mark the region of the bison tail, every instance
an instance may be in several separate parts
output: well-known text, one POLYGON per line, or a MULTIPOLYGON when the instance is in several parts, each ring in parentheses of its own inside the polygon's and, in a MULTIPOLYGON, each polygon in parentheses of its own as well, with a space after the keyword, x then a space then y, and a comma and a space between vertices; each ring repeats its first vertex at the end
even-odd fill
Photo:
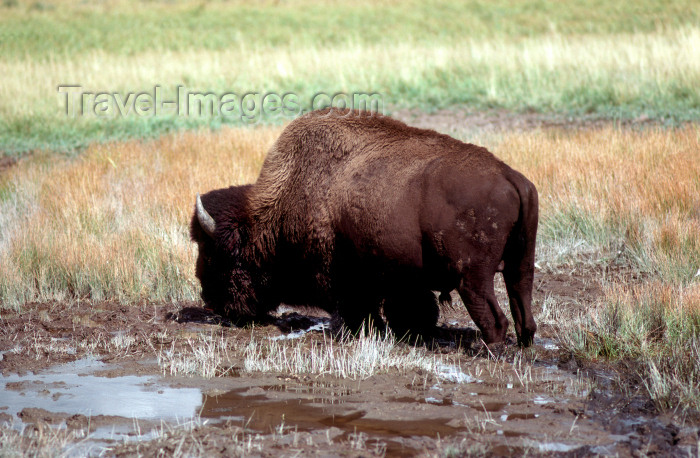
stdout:
POLYGON ((504 263, 503 274, 509 299, 509 303, 519 343, 524 346, 529 346, 532 342, 536 330, 536 326, 531 309, 534 272, 536 236, 538 221, 538 195, 535 186, 523 176, 516 172, 515 176, 510 180, 518 192, 520 199, 520 210, 518 220, 509 236, 503 259, 504 263))

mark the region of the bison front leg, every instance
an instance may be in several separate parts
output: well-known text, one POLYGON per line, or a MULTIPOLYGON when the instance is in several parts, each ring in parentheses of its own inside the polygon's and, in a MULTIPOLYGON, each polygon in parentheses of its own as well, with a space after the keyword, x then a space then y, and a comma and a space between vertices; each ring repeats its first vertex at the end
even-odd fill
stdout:
POLYGON ((459 293, 471 317, 481 332, 482 338, 486 344, 500 343, 505 340, 508 324, 508 320, 499 305, 494 291, 494 272, 476 272, 470 271, 460 280, 459 293))
POLYGON ((416 337, 421 336, 425 337, 433 333, 439 317, 439 306, 434 293, 428 289, 420 289, 416 290, 412 288, 404 289, 393 293, 385 299, 383 308, 387 323, 397 337, 402 338, 408 336, 416 337))
POLYGON ((332 329, 337 333, 343 327, 353 334, 359 333, 363 328, 366 333, 372 330, 383 330, 384 324, 380 314, 380 303, 376 298, 355 294, 347 294, 343 299, 338 302, 337 310, 332 319, 332 329))
POLYGON ((375 331, 383 332, 384 326, 381 316, 378 311, 369 312, 365 314, 355 313, 334 313, 331 320, 331 330, 334 334, 343 335, 343 330, 351 334, 356 336, 362 333, 367 335, 375 331))

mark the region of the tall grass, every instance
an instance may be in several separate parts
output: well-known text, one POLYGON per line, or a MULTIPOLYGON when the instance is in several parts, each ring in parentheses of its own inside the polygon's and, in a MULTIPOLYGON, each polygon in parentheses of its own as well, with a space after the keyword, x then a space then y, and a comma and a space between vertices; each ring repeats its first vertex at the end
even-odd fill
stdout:
POLYGON ((652 129, 643 131, 609 128, 574 131, 531 132, 507 136, 493 148, 497 155, 532 179, 540 190, 542 218, 539 235, 542 242, 539 257, 542 262, 554 261, 562 247, 575 247, 569 254, 582 250, 597 254, 600 262, 613 261, 619 254, 639 270, 653 274, 666 281, 689 283, 700 266, 700 132, 696 125, 672 130, 652 129))
POLYGON ((274 129, 236 129, 213 135, 191 133, 176 135, 145 143, 138 141, 116 144, 94 145, 81 157, 57 161, 50 156, 37 156, 0 175, 0 299, 3 307, 18 307, 29 301, 103 299, 132 303, 145 300, 193 300, 198 297, 196 281, 193 275, 195 249, 189 241, 188 222, 196 193, 254 179, 268 146, 278 132, 274 129))
MULTIPOLYGON (((175 130, 245 123, 240 116, 185 116, 69 117, 65 115, 64 98, 56 89, 61 84, 79 84, 85 91, 127 94, 162 87, 164 99, 173 100, 177 84, 193 91, 231 92, 241 96, 250 92, 297 93, 302 108, 309 108, 314 93, 363 92, 381 93, 386 107, 502 109, 630 119, 639 116, 671 122, 700 119, 700 30, 697 9, 690 1, 663 2, 647 0, 626 5, 594 1, 574 5, 503 0, 495 2, 441 0, 436 2, 369 2, 350 5, 334 2, 323 4, 301 1, 281 4, 209 3, 144 4, 132 2, 106 2, 102 6, 47 2, 47 8, 39 12, 28 3, 0 11, 0 150, 5 154, 17 154, 35 149, 74 151, 94 141, 150 137, 175 130)), ((268 116, 263 122, 280 122, 268 116)))
POLYGON ((588 311, 587 318, 573 325, 564 326, 565 330, 562 334, 566 347, 576 353, 578 357, 590 360, 604 359, 625 362, 625 371, 631 371, 641 378, 644 387, 660 409, 683 413, 700 410, 700 283, 696 282, 687 286, 657 281, 646 284, 614 284, 609 286, 601 302, 588 311))
POLYGON ((594 272, 631 268, 630 275, 609 279, 603 295, 580 319, 558 324, 566 347, 583 359, 625 361, 641 378, 648 392, 660 408, 677 410, 700 409, 700 278, 696 274, 700 268, 700 131, 696 125, 681 129, 633 131, 610 128, 590 130, 532 132, 508 136, 493 148, 498 155, 533 179, 539 188, 542 216, 539 233, 538 264, 544 269, 565 264, 570 268, 585 265, 597 266, 594 272))

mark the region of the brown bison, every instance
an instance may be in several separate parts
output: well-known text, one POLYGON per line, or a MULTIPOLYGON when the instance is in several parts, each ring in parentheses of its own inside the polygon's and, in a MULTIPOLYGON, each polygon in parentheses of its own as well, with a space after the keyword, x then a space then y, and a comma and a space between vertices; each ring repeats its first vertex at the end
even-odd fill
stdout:
POLYGON ((437 325, 439 301, 450 302, 450 292, 456 289, 487 344, 504 341, 508 323, 494 292, 494 275, 503 272, 518 341, 529 346, 537 329, 531 311, 538 201, 535 185, 484 149, 432 131, 414 128, 387 117, 338 109, 311 112, 290 123, 269 151, 256 183, 214 190, 197 198, 190 234, 199 247, 196 274, 201 283, 203 300, 211 309, 239 323, 265 316, 282 304, 319 307, 337 315, 352 329, 357 329, 366 317, 381 321, 380 311, 398 336, 406 332, 427 333, 437 325))

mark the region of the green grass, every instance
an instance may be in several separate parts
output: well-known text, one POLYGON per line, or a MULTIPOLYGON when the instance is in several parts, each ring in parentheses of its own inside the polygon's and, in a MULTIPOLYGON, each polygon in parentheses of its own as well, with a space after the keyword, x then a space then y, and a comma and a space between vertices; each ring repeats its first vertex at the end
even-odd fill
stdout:
POLYGON ((564 34, 606 34, 652 32, 662 27, 673 29, 689 24, 697 24, 700 19, 700 9, 695 1, 684 0, 668 1, 649 0, 625 3, 596 0, 573 2, 499 0, 495 1, 477 0, 458 2, 453 0, 421 1, 414 0, 405 2, 390 1, 353 3, 299 1, 250 3, 246 2, 109 2, 72 4, 68 2, 30 2, 3 8, 0 23, 0 54, 6 59, 23 59, 27 57, 41 59, 73 57, 78 54, 97 50, 112 54, 127 55, 156 51, 217 50, 245 47, 311 47, 356 44, 365 45, 406 43, 438 43, 459 40, 530 37, 554 32, 564 34))
MULTIPOLYGON (((302 109, 308 109, 314 93, 357 92, 382 94, 385 108, 415 107, 427 110, 457 107, 470 110, 500 109, 624 119, 643 116, 669 123, 700 119, 700 9, 695 2, 650 0, 625 4, 597 1, 577 3, 508 1, 364 2, 357 3, 294 1, 251 5, 244 2, 111 2, 78 5, 56 0, 0 8, 0 151, 4 155, 18 155, 38 148, 71 153, 84 148, 90 142, 155 137, 174 130, 247 124, 241 117, 189 116, 66 117, 62 104, 65 96, 56 90, 60 84, 79 84, 86 90, 124 94, 151 90, 161 84, 164 97, 171 100, 179 84, 192 91, 280 93, 296 92, 302 109)), ((262 122, 277 123, 286 119, 263 117, 262 122)))
POLYGON ((678 413, 696 415, 700 408, 700 289, 697 284, 682 286, 654 281, 641 285, 612 285, 601 302, 590 310, 582 321, 565 325, 561 335, 565 347, 582 359, 590 361, 605 360, 617 363, 622 370, 641 380, 643 386, 660 410, 671 410, 678 413))
MULTIPOLYGON (((585 270, 590 267, 606 290, 596 303, 587 305, 585 315, 558 321, 557 329, 564 348, 586 362, 607 361, 623 373, 621 387, 628 391, 637 380, 660 410, 694 416, 700 411, 700 281, 694 276, 700 264, 700 247, 698 243, 697 224, 690 234, 682 226, 670 230, 658 222, 643 216, 628 214, 623 217, 609 218, 571 206, 564 211, 543 215, 539 240, 538 264, 546 270, 563 272, 568 269, 585 270)), ((579 298, 585 302, 590 298, 579 298)))

